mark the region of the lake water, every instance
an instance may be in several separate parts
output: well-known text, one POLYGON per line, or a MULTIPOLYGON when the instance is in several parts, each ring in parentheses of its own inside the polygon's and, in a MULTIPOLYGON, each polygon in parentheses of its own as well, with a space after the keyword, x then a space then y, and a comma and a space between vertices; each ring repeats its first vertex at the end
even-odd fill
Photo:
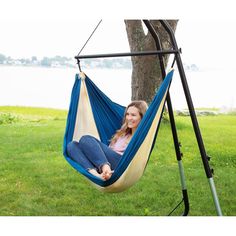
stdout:
MULTIPOLYGON (((10 66, 0 66, 0 105, 14 105, 23 106, 46 107, 53 108, 68 109, 70 100, 70 96, 76 73, 78 73, 78 69, 74 68, 53 68, 10 66)), ((187 71, 186 74, 193 101, 195 107, 216 108, 230 109, 236 107, 236 92, 235 94, 236 82, 235 75, 229 71, 215 70, 214 71, 196 72, 187 71)), ((95 83, 103 91, 115 102, 125 105, 130 102, 131 94, 131 70, 119 69, 96 69, 90 70, 86 69, 85 72, 95 83)), ((182 109, 187 107, 184 97, 183 92, 178 73, 175 73, 170 92, 174 109, 182 109)))

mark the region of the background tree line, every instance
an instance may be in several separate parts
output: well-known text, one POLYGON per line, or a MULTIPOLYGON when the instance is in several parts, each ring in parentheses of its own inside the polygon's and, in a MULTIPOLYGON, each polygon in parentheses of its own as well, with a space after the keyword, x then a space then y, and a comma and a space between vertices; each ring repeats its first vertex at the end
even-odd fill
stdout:
MULTIPOLYGON (((0 65, 19 65, 28 66, 26 65, 49 67, 61 67, 59 66, 66 67, 77 67, 77 63, 75 59, 63 56, 47 57, 43 57, 42 59, 38 59, 35 55, 30 58, 24 58, 14 59, 9 56, 5 56, 5 55, 0 53, 0 65)), ((120 69, 118 68, 127 69, 131 69, 132 65, 130 59, 126 58, 116 58, 112 59, 95 59, 85 60, 81 61, 81 64, 82 68, 115 68, 120 69)))

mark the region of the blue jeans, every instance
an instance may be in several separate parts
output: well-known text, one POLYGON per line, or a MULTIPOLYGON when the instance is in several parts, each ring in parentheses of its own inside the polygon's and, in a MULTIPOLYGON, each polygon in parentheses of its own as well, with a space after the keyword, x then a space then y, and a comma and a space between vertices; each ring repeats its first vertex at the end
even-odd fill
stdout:
POLYGON ((101 167, 105 164, 109 164, 112 170, 114 170, 118 164, 119 161, 122 155, 121 155, 114 151, 112 149, 95 138, 89 135, 84 135, 86 136, 82 136, 79 142, 73 141, 67 144, 67 152, 70 157, 84 168, 87 170, 90 169, 96 169, 100 174, 101 172, 101 167))

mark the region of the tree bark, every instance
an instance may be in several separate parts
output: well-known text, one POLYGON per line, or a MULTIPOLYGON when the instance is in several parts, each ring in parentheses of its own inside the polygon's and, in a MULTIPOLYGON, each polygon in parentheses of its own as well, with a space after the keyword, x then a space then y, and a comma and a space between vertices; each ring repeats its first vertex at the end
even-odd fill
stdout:
MULTIPOLYGON (((132 100, 144 100, 150 103, 154 95, 162 80, 161 71, 159 63, 158 55, 153 56, 135 56, 131 58, 132 64, 132 85, 131 83, 132 91, 132 100)), ((156 50, 155 42, 152 37, 150 33, 145 34, 141 20, 125 20, 126 29, 131 52, 138 51, 143 51, 156 50)), ((151 20, 152 25, 157 31, 161 41, 163 49, 169 49, 170 47, 169 39, 168 35, 158 20, 151 20)), ((174 31, 176 30, 178 20, 168 20, 168 22, 171 26, 174 31)), ((163 59, 166 66, 168 61, 169 56, 166 55, 163 59)))

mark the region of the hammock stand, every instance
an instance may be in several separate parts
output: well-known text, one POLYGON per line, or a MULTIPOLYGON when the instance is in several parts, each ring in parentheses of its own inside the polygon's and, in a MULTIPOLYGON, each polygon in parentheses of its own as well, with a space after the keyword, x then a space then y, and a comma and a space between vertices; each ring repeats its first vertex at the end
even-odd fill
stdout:
MULTIPOLYGON (((148 29, 152 36, 155 41, 157 51, 130 52, 128 53, 100 54, 90 55, 78 55, 74 57, 76 58, 80 69, 80 59, 104 58, 111 57, 141 56, 154 55, 158 55, 161 70, 163 79, 165 78, 166 74, 163 58, 165 54, 174 54, 174 60, 173 64, 176 62, 184 92, 190 115, 193 127, 201 157, 206 176, 208 180, 216 211, 217 215, 221 217, 222 213, 215 186, 213 178, 213 171, 210 167, 209 161, 210 159, 206 152, 194 107, 192 100, 180 54, 182 50, 178 48, 174 33, 170 26, 166 20, 160 20, 161 25, 162 25, 168 34, 172 45, 172 49, 166 50, 162 50, 161 42, 158 34, 152 25, 149 20, 142 20, 148 29)), ((183 155, 180 150, 181 144, 178 138, 172 106, 170 96, 168 91, 166 98, 168 109, 175 150, 178 164, 181 183, 182 193, 182 201, 180 201, 184 203, 184 210, 182 215, 184 216, 188 215, 189 211, 189 201, 186 184, 183 165, 182 162, 182 157, 183 155)))

